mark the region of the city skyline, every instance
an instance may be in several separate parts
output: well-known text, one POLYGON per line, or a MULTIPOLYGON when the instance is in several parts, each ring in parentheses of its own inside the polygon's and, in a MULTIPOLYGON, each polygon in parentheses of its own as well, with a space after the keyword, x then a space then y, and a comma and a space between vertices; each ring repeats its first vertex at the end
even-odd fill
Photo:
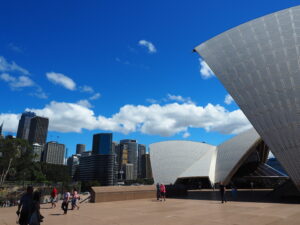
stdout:
POLYGON ((170 140, 180 140, 203 141, 216 145, 252 126, 224 88, 205 64, 192 50, 199 42, 203 42, 228 29, 266 14, 297 5, 295 1, 252 1, 246 4, 235 1, 215 1, 206 4, 197 2, 171 4, 167 2, 138 3, 134 4, 121 3, 117 8, 110 2, 81 4, 75 3, 71 5, 48 2, 43 5, 21 2, 17 4, 13 1, 4 3, 0 23, 4 34, 0 39, 0 80, 2 101, 0 115, 0 125, 4 121, 3 132, 16 132, 21 114, 26 110, 32 111, 38 115, 49 118, 49 131, 47 141, 57 141, 66 145, 69 155, 75 154, 77 143, 86 144, 86 150, 92 150, 92 134, 112 132, 115 140, 132 139, 147 145, 156 142, 170 140))

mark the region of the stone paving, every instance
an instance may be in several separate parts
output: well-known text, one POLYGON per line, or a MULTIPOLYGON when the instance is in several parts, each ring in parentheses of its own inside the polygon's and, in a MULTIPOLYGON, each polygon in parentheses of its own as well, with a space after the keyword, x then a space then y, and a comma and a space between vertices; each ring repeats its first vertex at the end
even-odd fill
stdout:
MULTIPOLYGON (((86 203, 80 204, 80 210, 69 211, 67 215, 63 215, 59 205, 54 209, 47 208, 51 205, 42 205, 41 211, 45 218, 43 225, 114 225, 193 225, 197 224, 210 225, 298 225, 300 224, 300 204, 294 204, 269 203, 247 202, 228 202, 222 205, 219 201, 205 200, 183 199, 169 199, 165 202, 157 201, 154 199, 141 199, 137 200, 120 201, 100 203, 86 203)), ((17 207, 0 208, 0 224, 7 225, 16 224, 17 217, 15 213, 17 207)))

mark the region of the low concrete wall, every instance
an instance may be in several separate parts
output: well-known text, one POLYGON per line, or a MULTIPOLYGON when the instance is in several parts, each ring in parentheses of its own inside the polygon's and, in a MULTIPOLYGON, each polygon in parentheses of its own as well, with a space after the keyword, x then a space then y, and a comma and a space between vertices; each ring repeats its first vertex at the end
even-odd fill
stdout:
POLYGON ((118 201, 125 200, 141 199, 152 198, 156 198, 156 190, 155 186, 151 185, 147 185, 143 186, 121 186, 99 187, 92 187, 91 190, 91 202, 97 203, 98 202, 118 201))

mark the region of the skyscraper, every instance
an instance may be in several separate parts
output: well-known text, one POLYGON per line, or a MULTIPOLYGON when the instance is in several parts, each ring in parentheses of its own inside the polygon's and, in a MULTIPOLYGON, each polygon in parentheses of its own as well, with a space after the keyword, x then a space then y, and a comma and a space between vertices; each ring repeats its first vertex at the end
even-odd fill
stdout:
POLYGON ((138 166, 137 149, 137 141, 135 140, 129 139, 125 139, 120 141, 121 147, 121 148, 129 150, 128 151, 128 162, 129 164, 133 164, 133 179, 137 179, 137 170, 138 166))
POLYGON ((24 140, 28 140, 29 134, 30 129, 31 119, 37 115, 33 112, 24 112, 21 117, 19 121, 17 133, 17 138, 24 139, 24 140))
POLYGON ((112 133, 101 133, 97 134, 94 134, 93 137, 93 143, 92 150, 93 154, 112 154, 112 133))
POLYGON ((151 165, 150 156, 149 154, 146 154, 142 155, 141 159, 142 163, 140 164, 142 164, 141 173, 141 178, 151 179, 152 177, 152 170, 151 165))
POLYGON ((84 144, 77 144, 76 147, 76 154, 83 154, 81 153, 85 152, 86 145, 84 144))
POLYGON ((81 181, 89 181, 96 180, 100 182, 101 186, 107 186, 116 184, 117 180, 117 166, 115 157, 117 157, 113 154, 93 154, 93 155, 85 157, 80 157, 79 170, 79 176, 81 181))
POLYGON ((44 117, 36 116, 31 119, 29 133, 28 140, 30 144, 36 143, 40 144, 44 144, 46 143, 48 128, 49 123, 49 119, 44 117))
POLYGON ((143 165, 142 164, 142 156, 146 154, 146 146, 142 144, 138 144, 138 177, 141 178, 142 176, 142 169, 143 165))
POLYGON ((65 146, 64 144, 60 144, 56 142, 48 142, 45 146, 44 152, 43 155, 43 161, 50 164, 58 164, 62 165, 64 164, 65 146))

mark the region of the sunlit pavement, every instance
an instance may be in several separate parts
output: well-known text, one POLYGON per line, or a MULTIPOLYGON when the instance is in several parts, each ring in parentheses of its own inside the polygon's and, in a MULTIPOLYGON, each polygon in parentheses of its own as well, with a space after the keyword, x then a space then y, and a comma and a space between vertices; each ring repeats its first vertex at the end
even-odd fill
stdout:
MULTIPOLYGON (((80 210, 71 210, 64 216, 59 203, 55 209, 49 209, 50 205, 42 205, 41 211, 45 218, 42 224, 47 225, 69 224, 76 225, 95 225, 99 224, 104 225, 164 225, 191 225, 199 224, 216 225, 229 224, 234 225, 243 224, 260 225, 264 224, 273 225, 277 225, 288 224, 286 225, 300 224, 300 204, 294 204, 267 203, 247 202, 228 202, 223 204, 218 201, 185 199, 169 199, 165 202, 157 201, 154 199, 142 199, 138 200, 120 201, 100 203, 86 203, 80 204, 80 210)), ((16 211, 16 207, 0 208, 0 224, 10 225, 16 223, 17 218, 16 211)))

